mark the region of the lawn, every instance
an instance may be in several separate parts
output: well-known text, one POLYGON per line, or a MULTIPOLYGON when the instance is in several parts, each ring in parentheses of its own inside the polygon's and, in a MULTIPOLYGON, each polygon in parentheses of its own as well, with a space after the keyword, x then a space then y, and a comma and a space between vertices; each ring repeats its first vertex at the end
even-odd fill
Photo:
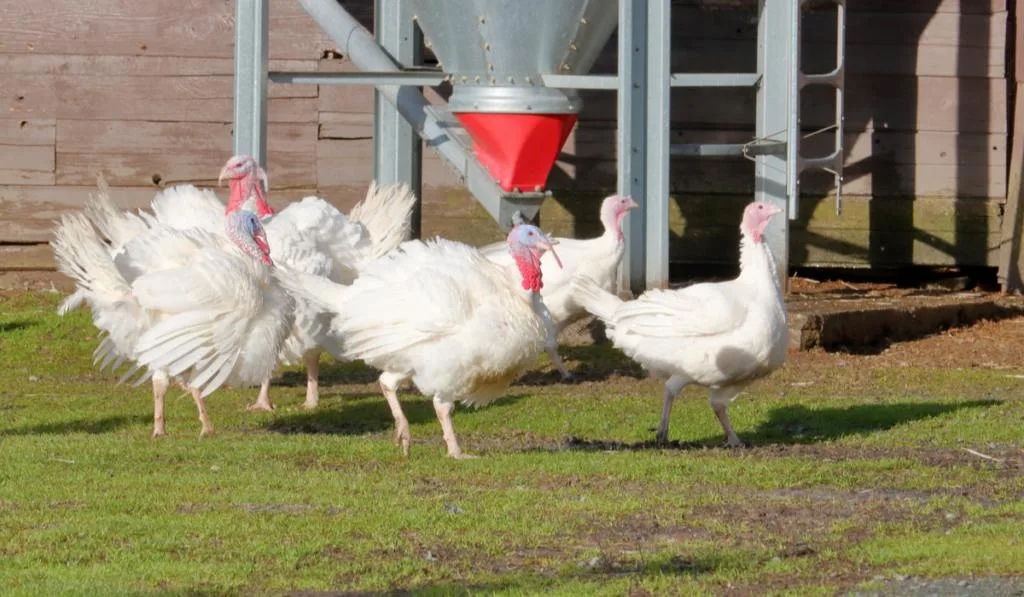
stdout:
POLYGON ((825 594, 883 586, 890 579, 1024 574, 1024 368, 1012 363, 957 367, 887 353, 864 356, 793 352, 786 368, 743 393, 730 410, 738 433, 753 446, 739 451, 722 448, 722 432, 701 391, 689 388, 676 403, 668 448, 651 445, 660 410, 660 386, 607 346, 562 347, 583 382, 560 384, 545 364, 510 389, 507 397, 481 409, 457 408, 454 425, 464 448, 482 458, 464 461, 447 460, 432 406, 417 395, 402 394, 413 436, 412 454, 405 460, 392 440, 392 418, 368 368, 324 359, 320 410, 302 411, 303 375, 288 369, 272 389, 277 413, 247 413, 254 389, 222 390, 208 399, 216 436, 202 439, 191 398, 176 389, 167 398, 167 438, 152 440, 150 388, 116 385, 117 374, 95 372, 90 359, 97 340, 86 313, 56 317, 57 294, 0 296, 0 584, 5 595, 162 593, 239 594, 400 591, 416 594, 604 595, 825 594))

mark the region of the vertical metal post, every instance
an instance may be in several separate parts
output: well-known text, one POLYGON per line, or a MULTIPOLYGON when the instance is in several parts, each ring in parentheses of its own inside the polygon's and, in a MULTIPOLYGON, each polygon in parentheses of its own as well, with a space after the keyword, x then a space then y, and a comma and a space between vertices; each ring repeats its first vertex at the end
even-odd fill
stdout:
POLYGON ((626 251, 620 273, 620 289, 628 288, 636 295, 645 289, 646 214, 648 207, 646 195, 646 147, 645 143, 647 80, 646 0, 619 0, 618 55, 618 74, 619 80, 617 113, 618 194, 631 196, 641 205, 627 217, 624 232, 626 239, 626 251))
POLYGON ((652 0, 648 5, 647 71, 648 79, 646 142, 647 207, 646 212, 647 237, 646 260, 646 288, 667 288, 669 279, 669 148, 670 114, 671 0, 652 0))
MULTIPOLYGON (((756 112, 756 137, 763 141, 786 141, 789 128, 789 102, 800 100, 790 97, 789 74, 789 48, 793 19, 791 14, 792 0, 759 0, 758 47, 757 61, 760 84, 757 91, 756 112)), ((756 156, 755 162, 755 199, 773 203, 787 212, 787 152, 756 156)), ((780 283, 784 289, 788 275, 789 221, 787 217, 774 217, 766 231, 766 240, 776 259, 779 269, 780 283)))
POLYGON ((789 11, 791 23, 789 34, 789 75, 787 141, 787 196, 788 208, 787 217, 791 220, 797 219, 799 212, 800 182, 801 167, 800 162, 800 146, 801 136, 800 101, 803 78, 800 56, 801 52, 801 0, 788 0, 790 5, 789 11))
POLYGON ((236 0, 234 75, 235 90, 234 97, 234 153, 253 155, 261 165, 266 166, 267 109, 269 0, 236 0))
MULTIPOLYGON (((375 88, 374 133, 374 177, 380 185, 401 181, 408 183, 417 197, 422 197, 422 146, 420 138, 413 128, 400 114, 396 107, 375 88)), ((404 67, 416 65, 422 61, 422 50, 421 35, 408 10, 408 3, 401 0, 375 0, 374 27, 375 39, 394 61, 404 67)), ((421 205, 419 201, 412 217, 412 237, 420 237, 421 205)))

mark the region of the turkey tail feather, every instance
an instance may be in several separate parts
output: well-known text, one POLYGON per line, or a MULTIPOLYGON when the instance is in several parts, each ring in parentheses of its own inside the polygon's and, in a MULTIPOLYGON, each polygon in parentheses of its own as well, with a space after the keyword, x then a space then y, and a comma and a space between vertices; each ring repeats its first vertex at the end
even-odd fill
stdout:
POLYGON ((623 301, 616 296, 603 289, 590 277, 584 274, 577 274, 571 282, 573 297, 584 309, 600 319, 607 324, 611 323, 617 309, 622 305, 623 301))

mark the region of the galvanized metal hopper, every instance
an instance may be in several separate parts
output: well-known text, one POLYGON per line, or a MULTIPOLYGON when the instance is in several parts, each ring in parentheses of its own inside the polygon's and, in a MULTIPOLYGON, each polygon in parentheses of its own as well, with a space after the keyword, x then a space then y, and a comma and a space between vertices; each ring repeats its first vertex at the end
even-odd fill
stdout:
POLYGON ((453 88, 448 107, 472 138, 474 152, 502 189, 513 192, 536 192, 542 190, 555 159, 577 120, 582 104, 576 92, 545 87, 544 74, 586 74, 617 25, 618 0, 409 0, 413 14, 424 34, 425 44, 433 50, 453 88))

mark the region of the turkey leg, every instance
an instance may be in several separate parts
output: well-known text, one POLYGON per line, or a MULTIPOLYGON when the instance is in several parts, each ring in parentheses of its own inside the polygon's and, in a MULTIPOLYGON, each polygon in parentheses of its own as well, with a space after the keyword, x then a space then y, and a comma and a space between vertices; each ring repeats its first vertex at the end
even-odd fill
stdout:
POLYGON ((161 437, 166 435, 164 416, 164 399, 169 386, 169 380, 167 375, 161 371, 155 371, 152 377, 154 408, 154 425, 152 435, 153 438, 161 437))
POLYGON ((726 445, 731 448, 745 447, 744 442, 739 438, 733 429, 727 410, 728 406, 739 392, 740 388, 730 388, 711 389, 710 394, 709 401, 718 419, 722 426, 726 436, 726 445))
POLYGON ((411 440, 408 421, 401 407, 397 394, 397 390, 404 378, 396 374, 385 372, 379 378, 379 384, 391 410, 393 416, 395 420, 395 440, 401 449, 403 456, 408 457, 411 440))
POLYGON ((304 355, 304 361, 307 373, 307 384, 306 399, 302 406, 304 409, 317 409, 319 401, 318 386, 319 364, 320 351, 312 351, 304 355))
POLYGON ((662 415, 658 431, 656 437, 656 442, 660 444, 667 443, 668 439, 669 420, 674 399, 682 390, 686 384, 686 380, 679 376, 671 376, 665 384, 662 415))
POLYGON ((461 459, 474 458, 475 456, 463 453, 457 441, 454 431, 452 420, 452 413, 455 407, 454 403, 443 401, 439 396, 435 396, 433 400, 435 411, 442 427, 443 435, 447 448, 447 456, 457 459, 461 459))
POLYGON ((192 396, 196 404, 201 425, 201 430, 200 437, 206 437, 214 435, 214 429, 210 423, 204 399, 201 395, 200 389, 192 388, 191 391, 192 396))

